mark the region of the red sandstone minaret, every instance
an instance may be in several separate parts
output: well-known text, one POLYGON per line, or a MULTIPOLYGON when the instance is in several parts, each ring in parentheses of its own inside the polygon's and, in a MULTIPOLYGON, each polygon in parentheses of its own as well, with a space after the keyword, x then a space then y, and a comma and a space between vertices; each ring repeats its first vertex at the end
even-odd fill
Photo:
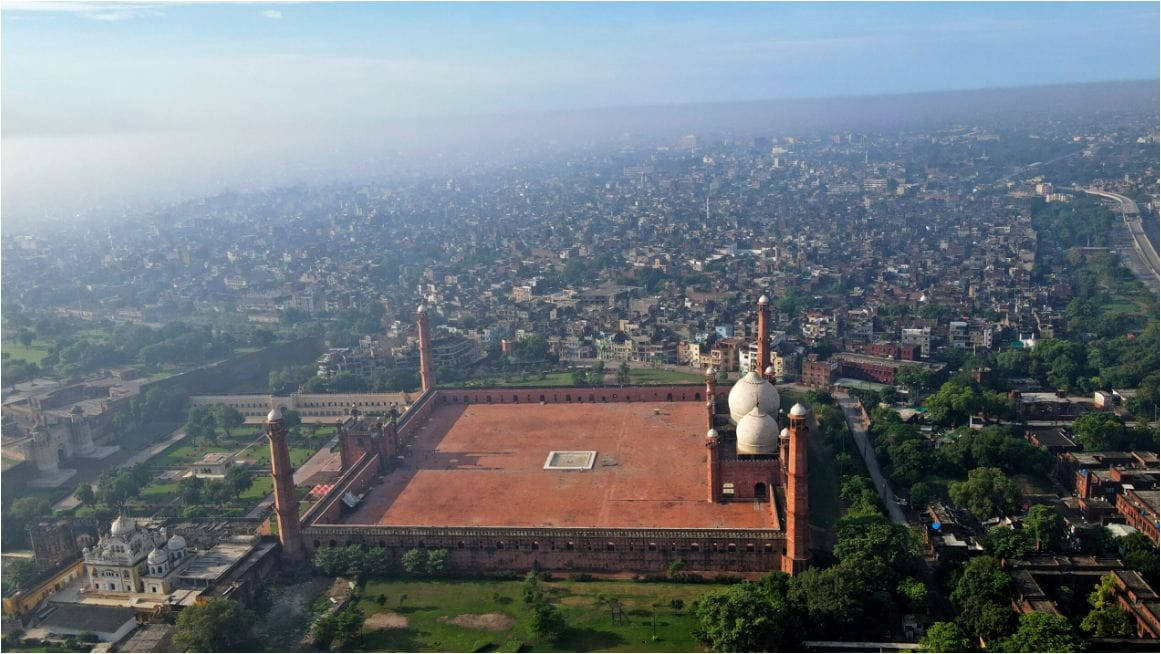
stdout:
POLYGON ((807 565, 809 535, 808 512, 807 459, 807 439, 809 430, 810 410, 800 404, 795 404, 788 413, 789 428, 789 455, 787 465, 786 500, 786 552, 782 559, 782 572, 793 575, 805 569, 807 565))
POLYGON ((711 366, 706 369, 705 377, 706 387, 705 385, 707 416, 707 429, 714 429, 714 420, 716 409, 715 405, 716 401, 716 373, 713 367, 711 366))
POLYGON ((769 336, 769 323, 768 306, 769 300, 766 295, 762 295, 758 301, 758 321, 757 360, 754 369, 759 375, 766 376, 766 369, 770 365, 769 336))
POLYGON ((280 541, 282 545, 284 557, 293 560, 301 560, 304 555, 300 522, 298 512, 298 504, 287 440, 287 431, 280 408, 275 408, 268 414, 264 432, 270 443, 272 476, 274 484, 275 510, 278 522, 280 541))
POLYGON ((432 361, 430 325, 425 306, 420 305, 417 311, 421 384, 422 391, 426 392, 435 388, 436 384, 436 379, 432 361))
POLYGON ((711 427, 707 433, 706 445, 707 449, 707 469, 708 491, 708 501, 713 503, 718 500, 720 489, 720 468, 718 448, 718 444, 719 440, 717 431, 711 427))

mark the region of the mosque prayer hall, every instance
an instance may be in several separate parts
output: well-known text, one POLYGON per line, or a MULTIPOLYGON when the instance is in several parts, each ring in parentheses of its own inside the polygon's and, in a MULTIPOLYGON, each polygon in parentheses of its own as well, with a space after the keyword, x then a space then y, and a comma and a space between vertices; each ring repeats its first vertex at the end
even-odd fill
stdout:
MULTIPOLYGON (((783 413, 770 369, 749 372, 729 389, 717 387, 715 371, 707 370, 705 385, 436 389, 427 308, 417 312, 423 394, 400 416, 371 418, 354 409, 339 424, 341 475, 324 497, 299 516, 288 457, 281 456, 287 434, 277 407, 267 418, 266 432, 271 444, 277 515, 285 557, 302 558, 321 547, 355 545, 386 548, 396 561, 409 549, 447 549, 450 567, 466 570, 528 570, 656 573, 681 560, 688 571, 758 573, 779 569, 792 574, 806 567, 808 550, 806 440, 815 426, 810 410, 800 404, 783 413)), ((758 362, 770 363, 768 301, 764 295, 758 302, 758 362)))

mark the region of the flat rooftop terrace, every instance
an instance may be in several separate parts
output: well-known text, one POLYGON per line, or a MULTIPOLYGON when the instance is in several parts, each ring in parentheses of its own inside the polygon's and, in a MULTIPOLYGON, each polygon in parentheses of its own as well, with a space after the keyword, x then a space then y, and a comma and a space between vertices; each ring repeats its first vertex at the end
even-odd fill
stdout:
POLYGON ((377 486, 371 488, 358 508, 343 523, 394 526, 615 528, 781 529, 768 503, 741 502, 721 504, 707 502, 704 404, 697 402, 637 402, 597 404, 444 405, 435 409, 406 450, 406 459, 377 486), (596 451, 592 469, 545 470, 545 464, 551 451, 596 451))

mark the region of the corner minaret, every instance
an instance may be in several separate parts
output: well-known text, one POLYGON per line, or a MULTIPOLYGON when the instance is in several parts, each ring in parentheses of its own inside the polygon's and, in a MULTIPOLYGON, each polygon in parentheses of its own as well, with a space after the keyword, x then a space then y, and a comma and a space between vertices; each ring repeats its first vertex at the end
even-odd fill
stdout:
POLYGON ((432 361, 430 325, 425 305, 420 305, 417 310, 417 317, 419 344, 420 370, 422 392, 426 392, 436 387, 436 379, 432 361))
POLYGON ((766 295, 762 295, 758 301, 758 323, 757 362, 754 369, 760 375, 766 375, 765 371, 770 364, 769 337, 769 321, 768 308, 769 300, 766 295))
POLYGON ((284 557, 291 560, 301 560, 304 556, 304 552, 293 473, 287 441, 288 434, 280 408, 275 408, 268 414, 265 426, 265 434, 270 443, 272 476, 274 485, 275 507, 279 530, 279 538, 282 545, 284 557))
POLYGON ((706 368, 705 377, 705 385, 707 416, 707 429, 714 429, 714 421, 716 409, 716 372, 712 366, 706 368))
POLYGON ((718 448, 719 440, 718 432, 712 428, 708 430, 706 439, 707 455, 707 477, 708 491, 707 500, 711 503, 718 502, 721 484, 720 461, 718 448))
POLYGON ((793 575, 805 569, 808 561, 809 528, 808 515, 807 454, 807 439, 809 431, 810 410, 801 404, 795 404, 788 413, 789 451, 787 466, 786 499, 786 551, 782 559, 782 572, 793 575))

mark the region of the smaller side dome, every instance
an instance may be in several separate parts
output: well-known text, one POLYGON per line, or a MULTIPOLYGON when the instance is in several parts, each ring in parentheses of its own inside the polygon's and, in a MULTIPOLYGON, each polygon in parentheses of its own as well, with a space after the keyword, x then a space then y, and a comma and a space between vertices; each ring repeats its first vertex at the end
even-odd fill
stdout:
POLYGON ((704 376, 708 379, 712 379, 716 378, 716 371, 713 366, 708 366, 705 370, 704 376))
POLYGON ((790 435, 789 433, 789 429, 784 427, 781 431, 779 435, 780 435, 780 438, 787 439, 788 439, 790 435))
POLYGON ((790 410, 789 415, 793 417, 803 417, 809 414, 810 410, 800 403, 796 403, 790 410))
POLYGON ((185 549, 187 546, 185 539, 181 536, 176 534, 170 538, 166 546, 169 551, 177 551, 185 549))
POLYGON ((774 375, 775 371, 773 366, 767 366, 764 372, 765 372, 766 375, 774 375))
POLYGON ((275 407, 268 413, 267 417, 267 421, 270 422, 279 421, 283 420, 283 415, 280 407, 275 407))
POLYGON ((706 437, 708 441, 708 439, 715 439, 719 437, 717 430, 712 428, 708 430, 706 437))
POLYGON ((767 305, 769 302, 769 297, 764 294, 759 298, 758 303, 761 305, 767 305))
POLYGON ((425 305, 424 304, 420 304, 417 309, 417 314, 422 314, 426 313, 427 309, 425 305))
POLYGON ((160 549, 153 549, 148 556, 148 564, 153 565, 160 565, 168 562, 168 555, 160 549))
POLYGON ((768 455, 777 453, 777 442, 778 426, 776 420, 771 416, 763 411, 760 406, 756 406, 739 421, 736 430, 737 439, 736 444, 736 450, 738 454, 758 455, 768 455))

